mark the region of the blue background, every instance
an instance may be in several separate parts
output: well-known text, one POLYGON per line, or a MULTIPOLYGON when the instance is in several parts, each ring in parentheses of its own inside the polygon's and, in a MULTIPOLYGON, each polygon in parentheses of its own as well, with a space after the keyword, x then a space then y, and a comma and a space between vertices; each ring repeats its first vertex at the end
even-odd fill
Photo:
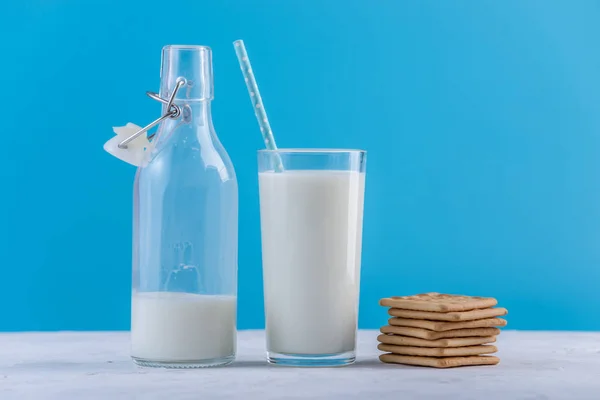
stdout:
POLYGON ((102 145, 112 134, 111 127, 131 121, 142 125, 158 117, 159 107, 143 95, 146 90, 158 90, 161 46, 168 44, 203 44, 213 47, 216 93, 213 110, 214 124, 236 167, 240 187, 239 328, 261 328, 263 318, 256 154, 262 143, 231 42, 244 38, 280 147, 348 147, 369 150, 365 214, 360 326, 372 329, 384 324, 386 312, 377 304, 379 297, 425 291, 456 292, 496 296, 509 310, 510 327, 522 329, 600 329, 600 51, 600 3, 593 1, 274 1, 175 1, 92 1, 33 0, 4 3, 0 11, 2 143, 0 165, 2 188, 0 199, 0 330, 98 330, 129 329, 132 183, 135 169, 103 152, 102 145))

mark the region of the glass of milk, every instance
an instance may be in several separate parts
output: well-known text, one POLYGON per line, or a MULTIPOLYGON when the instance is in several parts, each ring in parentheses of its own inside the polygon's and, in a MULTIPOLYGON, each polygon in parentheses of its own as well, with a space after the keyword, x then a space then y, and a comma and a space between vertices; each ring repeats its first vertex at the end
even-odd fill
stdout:
POLYGON ((359 150, 280 149, 276 150, 262 150, 258 152, 261 228, 268 363, 292 366, 339 366, 354 363, 355 357, 361 259, 361 251, 366 152, 359 150))

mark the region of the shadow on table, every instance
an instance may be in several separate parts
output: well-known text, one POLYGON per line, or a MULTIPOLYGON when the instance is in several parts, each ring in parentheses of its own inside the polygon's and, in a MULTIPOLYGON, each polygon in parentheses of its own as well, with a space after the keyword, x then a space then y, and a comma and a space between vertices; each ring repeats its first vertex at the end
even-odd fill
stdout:
POLYGON ((223 367, 228 369, 231 368, 265 368, 263 367, 272 368, 278 368, 280 367, 269 364, 266 360, 237 360, 232 363, 228 365, 223 367))
MULTIPOLYGON (((101 373, 113 372, 117 370, 121 372, 140 373, 146 373, 152 371, 191 371, 184 369, 176 369, 144 368, 135 366, 130 360, 121 360, 97 362, 68 362, 56 360, 57 361, 18 363, 8 368, 9 372, 28 371, 32 372, 41 371, 82 372, 88 375, 94 375, 101 373)), ((252 369, 261 368, 290 370, 299 367, 293 367, 269 364, 266 360, 238 360, 226 366, 218 367, 215 368, 236 369, 252 369)), ((357 360, 353 365, 338 367, 307 367, 302 369, 377 369, 388 368, 391 366, 382 363, 376 359, 363 359, 357 360)))
POLYGON ((376 358, 374 359, 364 359, 358 360, 353 364, 347 366, 333 367, 295 367, 276 365, 267 363, 266 360, 238 360, 223 368, 261 368, 280 369, 285 370, 297 368, 310 369, 344 369, 348 368, 353 369, 361 369, 388 368, 390 366, 381 362, 376 358))
POLYGON ((371 358, 367 359, 363 359, 355 360, 357 361, 353 364, 346 368, 361 369, 384 368, 388 367, 390 366, 383 363, 376 358, 371 358))

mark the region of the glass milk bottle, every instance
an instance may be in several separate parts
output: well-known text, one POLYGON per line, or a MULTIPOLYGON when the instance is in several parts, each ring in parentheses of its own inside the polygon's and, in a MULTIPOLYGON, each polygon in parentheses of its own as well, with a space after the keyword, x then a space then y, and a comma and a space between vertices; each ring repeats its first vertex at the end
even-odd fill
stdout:
POLYGON ((211 48, 200 46, 165 46, 162 53, 160 96, 163 104, 163 115, 175 108, 180 113, 177 118, 167 118, 160 124, 148 160, 137 170, 134 192, 134 224, 131 338, 131 354, 134 361, 143 366, 189 368, 224 365, 234 361, 236 349, 238 189, 233 165, 216 135, 211 118, 211 102, 213 95, 211 48), (176 94, 171 108, 167 103, 174 90, 176 94))

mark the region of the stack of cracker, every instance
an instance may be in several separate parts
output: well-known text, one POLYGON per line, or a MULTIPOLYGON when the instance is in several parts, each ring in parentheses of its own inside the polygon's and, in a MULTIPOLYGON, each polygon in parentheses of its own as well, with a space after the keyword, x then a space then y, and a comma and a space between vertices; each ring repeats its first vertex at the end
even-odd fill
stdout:
POLYGON ((382 362, 442 368, 476 365, 494 365, 499 363, 499 358, 488 355, 497 352, 497 348, 489 343, 496 342, 496 337, 501 331, 497 328, 506 325, 506 320, 497 317, 507 315, 506 308, 497 308, 497 299, 489 298, 431 293, 417 295, 385 298, 380 300, 380 305, 390 307, 388 311, 391 317, 387 325, 381 328, 382 334, 378 336, 378 349, 387 352, 379 357, 382 362))

